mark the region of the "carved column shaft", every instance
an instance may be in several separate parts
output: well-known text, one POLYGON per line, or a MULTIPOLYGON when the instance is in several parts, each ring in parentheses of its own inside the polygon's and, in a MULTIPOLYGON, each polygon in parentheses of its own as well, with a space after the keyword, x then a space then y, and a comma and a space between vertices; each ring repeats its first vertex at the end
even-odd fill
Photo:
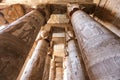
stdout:
POLYGON ((51 57, 48 55, 47 54, 45 64, 44 71, 43 75, 42 80, 49 80, 49 76, 50 64, 51 57))
POLYGON ((24 16, 12 23, 6 27, 4 29, 0 30, 0 74, 1 72, 0 77, 0 79, 3 80, 16 80, 18 74, 23 64, 28 53, 32 46, 37 34, 38 34, 39 30, 40 30, 41 26, 45 24, 45 22, 44 18, 42 14, 36 10, 34 10, 30 12, 24 16))
POLYGON ((66 38, 67 42, 67 54, 68 54, 65 58, 65 59, 64 63, 65 61, 64 66, 65 66, 64 75, 64 80, 85 80, 85 77, 84 72, 82 66, 81 60, 80 56, 81 54, 78 49, 75 43, 75 40, 73 38, 74 38, 72 33, 70 30, 69 32, 66 36, 67 40, 66 38), (69 37, 71 36, 72 38, 69 37))
POLYGON ((40 40, 40 42, 39 40, 35 48, 31 57, 27 63, 27 64, 21 77, 20 80, 42 80, 43 72, 44 72, 45 60, 47 52, 48 47, 48 43, 44 40, 40 40))
POLYGON ((120 67, 119 63, 120 59, 120 41, 118 37, 109 31, 107 29, 103 28, 103 26, 97 22, 84 12, 80 10, 75 11, 75 9, 74 8, 72 13, 73 13, 71 17, 71 22, 73 26, 74 30, 75 33, 79 44, 79 46, 81 50, 83 59, 85 63, 85 65, 87 69, 89 76, 91 80, 115 80, 120 79, 120 75, 119 77, 120 71, 119 73, 120 68, 118 67, 120 67))

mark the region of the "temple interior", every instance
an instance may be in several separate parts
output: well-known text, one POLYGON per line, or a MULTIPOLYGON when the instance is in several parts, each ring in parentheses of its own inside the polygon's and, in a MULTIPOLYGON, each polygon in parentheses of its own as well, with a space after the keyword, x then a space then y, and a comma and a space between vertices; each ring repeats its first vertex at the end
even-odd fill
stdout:
POLYGON ((120 0, 0 0, 0 80, 120 80, 120 57, 119 59, 120 53, 120 0))

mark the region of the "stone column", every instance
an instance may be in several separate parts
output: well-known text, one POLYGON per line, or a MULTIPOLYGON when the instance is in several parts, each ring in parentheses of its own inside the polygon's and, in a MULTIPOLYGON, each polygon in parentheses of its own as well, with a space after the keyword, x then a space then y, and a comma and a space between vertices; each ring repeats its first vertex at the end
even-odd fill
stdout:
POLYGON ((72 11, 71 20, 72 26, 73 24, 74 31, 76 35, 79 45, 80 49, 82 53, 82 57, 84 61, 85 65, 87 69, 87 71, 91 80, 116 80, 120 79, 120 75, 119 77, 120 71, 120 64, 119 66, 120 60, 120 38, 115 35, 111 32, 106 29, 100 24, 91 17, 81 10, 75 9, 75 7, 72 11))
POLYGON ((42 80, 49 80, 49 75, 50 65, 51 57, 48 55, 47 54, 45 64, 44 71, 43 75, 42 80))
POLYGON ((38 42, 35 48, 31 57, 27 63, 27 64, 21 77, 20 80, 42 80, 43 72, 44 72, 45 62, 46 56, 47 54, 48 44, 45 40, 42 40, 38 41, 38 42))
POLYGON ((67 52, 64 63, 65 68, 64 73, 64 80, 85 80, 85 77, 83 67, 82 65, 80 56, 81 54, 77 47, 75 43, 75 39, 73 35, 72 31, 67 31, 66 39, 67 37, 66 41, 67 39, 67 46, 66 44, 67 49, 66 47, 67 51, 67 52))
POLYGON ((19 19, 10 24, 1 30, 0 31, 0 79, 3 80, 16 80, 18 74, 23 64, 28 53, 32 46, 34 41, 35 41, 36 36, 38 33, 41 27, 41 26, 45 24, 45 20, 42 14, 36 10, 34 10, 30 12, 19 19))

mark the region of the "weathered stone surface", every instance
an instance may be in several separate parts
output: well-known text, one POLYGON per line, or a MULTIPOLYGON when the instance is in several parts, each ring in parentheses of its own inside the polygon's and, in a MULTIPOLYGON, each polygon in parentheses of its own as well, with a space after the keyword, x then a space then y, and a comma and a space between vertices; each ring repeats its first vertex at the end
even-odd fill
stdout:
MULTIPOLYGON (((68 30, 66 34, 66 42, 67 40, 66 47, 66 54, 64 64, 65 68, 64 66, 64 80, 90 80, 85 78, 86 77, 84 71, 85 73, 84 67, 83 69, 83 64, 81 54, 77 45, 76 44, 75 38, 71 30, 70 32, 68 27, 68 30)), ((70 28, 72 28, 71 26, 70 28)))
POLYGON ((89 16, 82 11, 80 10, 75 12, 74 12, 71 18, 71 20, 75 33, 77 37, 78 43, 79 41, 79 46, 82 52, 82 56, 84 60, 87 70, 89 74, 90 79, 93 80, 119 80, 120 78, 119 73, 120 75, 120 67, 119 63, 120 57, 120 38, 115 35, 106 29, 100 24, 94 20, 89 16))
MULTIPOLYGON (((15 5, 12 5, 1 10, 0 11, 2 15, 3 13, 3 16, 0 16, 5 18, 2 20, 6 20, 7 23, 10 23, 21 17, 25 14, 25 10, 24 10, 22 5, 18 4, 13 4, 15 5)), ((5 24, 4 22, 3 24, 5 24)))
POLYGON ((0 30, 0 79, 3 80, 16 80, 18 74, 24 62, 27 55, 27 54, 31 48, 38 32, 40 28, 44 23, 44 17, 37 11, 35 10, 31 12, 22 17, 16 21, 7 26, 4 29, 0 30))
POLYGON ((7 21, 5 19, 3 14, 1 12, 0 14, 0 25, 3 25, 7 23, 7 21))
POLYGON ((50 65, 50 61, 51 59, 49 55, 47 55, 46 58, 45 64, 44 71, 43 75, 42 80, 49 80, 49 75, 50 65))
POLYGON ((95 12, 95 16, 99 18, 101 20, 105 22, 108 22, 114 25, 114 27, 120 28, 120 7, 119 3, 120 5, 120 0, 115 0, 117 1, 111 0, 101 0, 98 5, 100 5, 96 8, 95 12))
POLYGON ((42 80, 43 75, 44 71, 46 57, 47 53, 48 45, 49 43, 44 40, 39 40, 35 48, 31 57, 28 62, 22 75, 20 79, 21 80, 42 80))
POLYGON ((92 2, 92 0, 5 0, 3 1, 9 4, 21 3, 21 4, 34 5, 42 4, 51 3, 64 3, 62 4, 69 2, 84 2, 82 3, 92 2))

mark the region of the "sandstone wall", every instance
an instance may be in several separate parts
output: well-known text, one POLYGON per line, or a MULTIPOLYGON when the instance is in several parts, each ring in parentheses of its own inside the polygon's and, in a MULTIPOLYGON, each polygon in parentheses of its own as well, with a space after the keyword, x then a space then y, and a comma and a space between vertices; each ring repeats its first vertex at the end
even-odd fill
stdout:
POLYGON ((120 0, 100 0, 100 4, 99 2, 97 9, 96 7, 95 16, 99 17, 97 18, 101 20, 104 22, 109 23, 113 25, 118 28, 120 28, 120 22, 119 24, 120 20, 120 0))
POLYGON ((56 2, 54 3, 65 2, 92 2, 92 0, 3 0, 3 2, 10 4, 20 3, 25 4, 32 5, 36 5, 42 3, 52 3, 56 2))

